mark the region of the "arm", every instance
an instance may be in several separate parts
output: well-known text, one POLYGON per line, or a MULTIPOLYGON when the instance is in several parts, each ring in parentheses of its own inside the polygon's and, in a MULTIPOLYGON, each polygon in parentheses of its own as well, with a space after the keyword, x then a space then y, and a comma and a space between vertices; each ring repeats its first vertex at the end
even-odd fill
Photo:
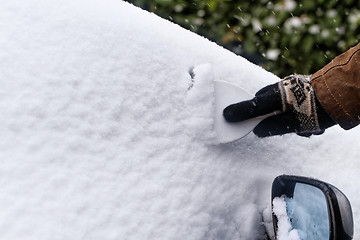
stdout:
POLYGON ((292 132, 296 132, 298 135, 307 136, 314 134, 320 134, 324 132, 326 128, 338 124, 345 129, 349 129, 359 124, 360 120, 360 43, 357 46, 338 56, 333 61, 311 76, 299 75, 292 75, 275 84, 269 85, 258 91, 253 99, 246 101, 230 105, 224 109, 224 116, 227 121, 232 122, 242 121, 276 111, 281 113, 275 116, 265 119, 254 129, 254 133, 260 137, 265 137, 273 135, 280 135, 292 132))
POLYGON ((311 78, 311 82, 318 100, 326 111, 332 118, 337 123, 343 128, 347 130, 352 128, 360 123, 360 43, 339 56, 338 56, 330 63, 314 74, 311 78))

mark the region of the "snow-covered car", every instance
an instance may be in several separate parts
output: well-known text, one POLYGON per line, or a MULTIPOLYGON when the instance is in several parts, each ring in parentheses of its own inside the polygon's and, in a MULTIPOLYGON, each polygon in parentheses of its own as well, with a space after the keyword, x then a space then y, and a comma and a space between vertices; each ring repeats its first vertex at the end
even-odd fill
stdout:
MULTIPOLYGON (((360 222, 359 171, 359 145, 360 127, 347 132, 337 127, 329 129, 322 135, 306 139, 291 135, 260 139, 251 133, 240 141, 228 144, 220 144, 215 141, 213 108, 214 100, 214 80, 221 80, 242 86, 252 95, 262 87, 280 81, 278 77, 260 67, 204 38, 168 21, 120 0, 30 0, 24 1, 2 0, 0 6, 0 212, 0 239, 43 240, 120 240, 267 240, 266 229, 274 228, 270 200, 273 179, 282 174, 316 177, 339 187, 351 201, 355 223, 360 222)), ((354 224, 354 236, 359 233, 360 224, 354 224)))

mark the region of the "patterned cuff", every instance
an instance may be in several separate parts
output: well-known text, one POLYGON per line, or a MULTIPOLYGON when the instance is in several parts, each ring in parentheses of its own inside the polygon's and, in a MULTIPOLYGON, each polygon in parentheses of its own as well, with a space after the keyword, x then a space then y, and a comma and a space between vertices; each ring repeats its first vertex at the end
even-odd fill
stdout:
POLYGON ((321 132, 319 125, 315 100, 315 96, 314 91, 310 83, 310 75, 299 75, 295 74, 287 77, 278 83, 279 85, 283 108, 283 112, 288 111, 293 111, 296 115, 300 123, 300 129, 299 133, 317 133, 321 132))

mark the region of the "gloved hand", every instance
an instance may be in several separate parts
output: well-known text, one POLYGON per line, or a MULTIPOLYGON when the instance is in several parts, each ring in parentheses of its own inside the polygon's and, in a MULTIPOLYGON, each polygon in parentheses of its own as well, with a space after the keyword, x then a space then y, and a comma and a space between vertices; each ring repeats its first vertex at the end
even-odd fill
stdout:
POLYGON ((282 135, 288 133, 294 132, 301 136, 309 137, 313 134, 322 134, 326 128, 330 127, 336 124, 326 112, 317 99, 310 82, 310 76, 304 75, 292 75, 285 78, 279 82, 265 87, 258 91, 253 99, 233 104, 225 108, 223 112, 224 118, 229 122, 238 122, 275 112, 279 113, 274 116, 265 119, 256 126, 253 131, 258 137, 266 137, 274 135, 282 135))

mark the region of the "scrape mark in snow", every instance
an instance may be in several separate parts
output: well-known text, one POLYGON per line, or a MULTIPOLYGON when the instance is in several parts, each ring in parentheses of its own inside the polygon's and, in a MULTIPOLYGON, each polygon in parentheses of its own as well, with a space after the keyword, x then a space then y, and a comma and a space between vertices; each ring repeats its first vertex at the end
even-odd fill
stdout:
POLYGON ((189 71, 188 71, 191 78, 191 80, 190 84, 188 88, 188 90, 192 90, 190 89, 194 86, 195 80, 194 81, 195 77, 194 68, 193 66, 189 68, 189 71))
POLYGON ((213 83, 214 79, 214 75, 211 64, 201 64, 190 69, 189 73, 192 78, 192 85, 190 86, 185 99, 185 113, 184 111, 186 121, 184 121, 185 126, 184 128, 188 135, 200 140, 204 141, 208 143, 212 143, 215 138, 214 126, 214 121, 213 117, 214 113, 214 103, 213 99, 214 91, 214 87, 213 83))

